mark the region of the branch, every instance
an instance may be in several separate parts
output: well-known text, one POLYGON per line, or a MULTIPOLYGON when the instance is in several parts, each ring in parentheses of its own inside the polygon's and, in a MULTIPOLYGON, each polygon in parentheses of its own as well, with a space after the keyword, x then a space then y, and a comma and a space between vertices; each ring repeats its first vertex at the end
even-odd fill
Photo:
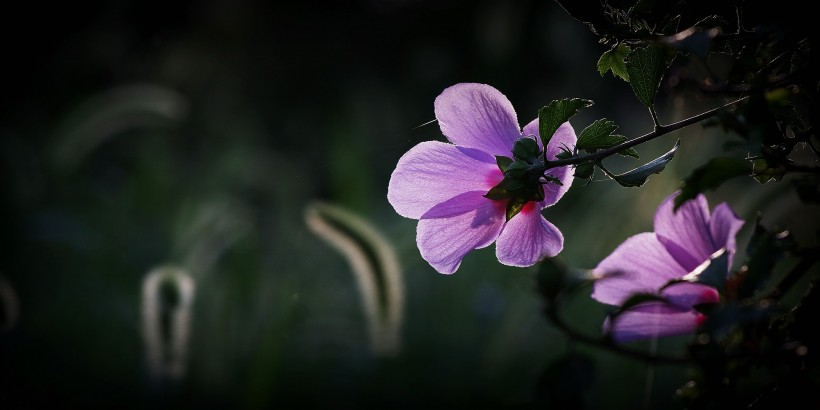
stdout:
POLYGON ((589 161, 597 162, 605 158, 613 155, 621 151, 654 139, 677 130, 699 122, 717 115, 720 111, 745 101, 749 97, 745 97, 731 102, 724 105, 683 120, 664 126, 657 126, 652 132, 607 149, 601 150, 590 154, 574 156, 569 158, 545 162, 545 170, 556 167, 570 165, 578 164, 589 161))

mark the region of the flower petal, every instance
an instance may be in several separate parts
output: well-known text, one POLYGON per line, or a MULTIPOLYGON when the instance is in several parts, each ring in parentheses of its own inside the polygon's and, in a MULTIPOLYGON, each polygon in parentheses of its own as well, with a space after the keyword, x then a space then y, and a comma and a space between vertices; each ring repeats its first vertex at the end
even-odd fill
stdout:
POLYGON ((695 305, 705 303, 717 303, 719 300, 719 292, 714 288, 702 284, 683 282, 670 285, 660 293, 671 303, 683 307, 690 308, 695 305))
POLYGON ((494 155, 511 156, 513 144, 521 135, 516 113, 507 97, 493 87, 484 84, 468 83, 454 85, 444 90, 436 99, 434 105, 436 118, 444 135, 453 143, 460 146, 479 149, 494 155))
POLYGON ((726 203, 721 203, 714 208, 709 223, 709 227, 712 239, 716 246, 720 247, 724 247, 730 252, 729 257, 728 266, 732 267, 732 261, 736 247, 736 234, 741 229, 745 222, 736 215, 726 203))
POLYGON ((400 158, 389 182, 387 198, 398 214, 405 217, 417 219, 436 205, 465 192, 476 191, 486 192, 504 178, 497 166, 494 157, 479 150, 461 147, 437 141, 429 141, 418 144, 400 158))
POLYGON ((709 226, 709 208, 705 197, 701 194, 694 199, 687 201, 680 206, 678 210, 674 212, 674 200, 678 192, 668 197, 657 209, 654 220, 655 233, 670 253, 686 271, 691 271, 703 262, 709 259, 710 255, 721 248, 713 243, 709 226))
POLYGON ((497 240, 496 247, 496 255, 500 262, 506 265, 523 267, 530 266, 545 258, 557 255, 563 248, 563 236, 560 230, 542 216, 536 207, 534 202, 529 202, 522 211, 507 222, 497 240))
POLYGON ((503 228, 505 216, 505 207, 503 201, 494 201, 484 198, 482 192, 475 192, 458 196, 450 201, 456 203, 441 205, 434 213, 443 209, 460 210, 452 216, 420 219, 417 228, 417 245, 423 258, 440 273, 448 274, 456 271, 465 255, 475 249, 486 247, 496 239, 503 228), (460 212, 471 207, 470 211, 460 212))
MULTIPOLYGON (((549 169, 547 174, 556 178, 561 181, 563 185, 559 185, 551 183, 544 186, 545 196, 544 200, 539 202, 540 207, 543 208, 553 205, 569 190, 574 179, 571 166, 565 166, 549 169)), ((547 159, 552 160, 557 159, 557 155, 565 149, 571 152, 575 146, 577 141, 577 137, 574 130, 569 122, 565 122, 556 131, 548 144, 547 151, 547 159)), ((538 125, 538 119, 536 118, 524 127, 524 135, 534 135, 539 145, 543 149, 539 136, 538 125)))
POLYGON ((614 321, 607 319, 604 324, 604 331, 611 334, 612 338, 617 342, 622 343, 655 337, 659 337, 693 333, 706 317, 694 310, 666 304, 662 302, 647 302, 636 306, 617 316, 614 321))
POLYGON ((620 305, 635 293, 654 293, 670 280, 682 277, 687 273, 673 258, 653 233, 640 233, 629 238, 619 246, 595 268, 603 277, 595 281, 593 288, 592 297, 602 303, 614 305, 620 305))

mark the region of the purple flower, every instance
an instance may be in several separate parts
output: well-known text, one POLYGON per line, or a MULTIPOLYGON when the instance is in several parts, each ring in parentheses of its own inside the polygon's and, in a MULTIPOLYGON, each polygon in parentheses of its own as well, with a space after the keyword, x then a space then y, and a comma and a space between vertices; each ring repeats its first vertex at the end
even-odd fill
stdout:
MULTIPOLYGON (((520 213, 506 221, 507 199, 490 199, 484 196, 505 178, 494 156, 511 157, 514 143, 523 137, 535 138, 539 150, 543 150, 538 133, 538 119, 534 120, 521 129, 515 111, 507 98, 493 87, 483 84, 463 83, 446 88, 435 100, 435 114, 442 132, 452 144, 435 141, 422 142, 403 155, 390 178, 387 199, 399 215, 419 220, 417 228, 417 244, 423 258, 439 272, 448 274, 456 271, 465 255, 475 249, 484 248, 496 241, 496 256, 502 264, 514 266, 531 266, 543 258, 557 255, 563 249, 563 237, 560 231, 540 214, 540 210, 556 203, 570 187, 573 177, 568 167, 551 168, 545 173, 563 183, 543 182, 543 199, 527 201, 520 213)), ((547 159, 555 159, 561 148, 572 149, 578 139, 569 123, 564 123, 554 134, 547 147, 547 159)))
POLYGON ((716 289, 702 284, 682 282, 660 289, 671 280, 680 279, 708 260, 713 253, 724 247, 729 254, 728 267, 736 247, 735 236, 744 223, 725 203, 718 204, 710 214, 707 201, 703 195, 682 204, 678 211, 673 210, 676 193, 669 197, 658 207, 654 219, 655 233, 640 233, 629 238, 597 265, 596 270, 604 276, 595 282, 592 297, 602 303, 619 306, 633 295, 639 293, 647 293, 662 296, 666 301, 652 301, 641 303, 623 312, 612 322, 608 318, 603 327, 618 343, 654 337, 692 333, 706 318, 692 306, 703 303, 714 303, 720 299, 716 289))

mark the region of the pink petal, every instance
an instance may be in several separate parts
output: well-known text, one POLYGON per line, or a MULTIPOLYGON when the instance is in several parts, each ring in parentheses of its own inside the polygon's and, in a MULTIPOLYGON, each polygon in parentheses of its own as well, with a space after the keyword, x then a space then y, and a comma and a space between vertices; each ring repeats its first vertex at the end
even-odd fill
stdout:
POLYGON ((714 288, 701 284, 682 282, 670 285, 660 293, 671 303, 683 307, 689 308, 697 304, 710 303, 717 303, 719 300, 719 292, 714 288))
POLYGON ((655 233, 671 254, 686 271, 691 271, 707 259, 723 245, 716 246, 712 241, 709 225, 709 213, 708 204, 704 195, 698 195, 695 199, 685 202, 677 211, 673 210, 676 193, 667 198, 657 209, 654 220, 655 233))
POLYGON ((593 288, 592 297, 602 303, 614 305, 620 305, 635 293, 654 293, 670 280, 682 277, 687 273, 673 258, 653 233, 640 233, 629 238, 619 246, 594 269, 604 277, 595 281, 593 288))
MULTIPOLYGON (((552 183, 545 185, 545 199, 539 203, 542 208, 550 206, 558 202, 561 198, 569 189, 573 181, 573 172, 570 166, 549 169, 547 174, 559 179, 564 185, 559 185, 552 183)), ((552 160, 557 159, 557 154, 563 151, 562 148, 571 151, 575 146, 577 141, 577 137, 574 130, 569 122, 564 122, 554 134, 547 147, 547 159, 552 160)), ((540 147, 542 147, 538 129, 539 122, 537 118, 524 127, 524 135, 534 135, 540 147)))
POLYGON ((493 201, 483 197, 484 192, 476 192, 461 195, 451 200, 449 204, 443 205, 432 213, 448 214, 440 211, 444 209, 450 211, 451 216, 445 217, 425 218, 420 220, 417 227, 417 245, 423 258, 440 273, 449 274, 456 271, 465 255, 473 250, 485 247, 492 243, 498 236, 504 224, 505 206, 503 201, 493 201))
POLYGON ((516 113, 507 97, 493 87, 484 84, 468 83, 462 83, 446 88, 436 99, 434 105, 435 113, 442 132, 452 143, 461 146, 479 149, 494 155, 511 156, 511 151, 514 143, 521 135, 516 113))
POLYGON ((721 203, 714 208, 709 224, 710 232, 712 239, 716 246, 725 248, 730 251, 729 258, 729 267, 732 267, 732 260, 736 247, 736 234, 741 229, 745 222, 736 215, 726 203, 721 203))
POLYGON ((648 302, 637 306, 617 316, 614 322, 607 319, 604 324, 604 331, 610 334, 616 342, 624 343, 643 339, 693 333, 706 317, 691 309, 677 307, 660 302, 648 302))
POLYGON ((505 224, 504 228, 497 240, 496 247, 496 254, 499 262, 506 265, 523 267, 530 266, 545 258, 557 255, 563 249, 563 235, 558 229, 541 215, 534 202, 529 202, 522 211, 505 224))
POLYGON ((478 150, 435 141, 429 141, 418 144, 400 158, 389 182, 387 198, 398 214, 405 217, 417 219, 436 205, 465 192, 478 191, 485 193, 504 178, 496 164, 495 158, 488 154, 478 150))

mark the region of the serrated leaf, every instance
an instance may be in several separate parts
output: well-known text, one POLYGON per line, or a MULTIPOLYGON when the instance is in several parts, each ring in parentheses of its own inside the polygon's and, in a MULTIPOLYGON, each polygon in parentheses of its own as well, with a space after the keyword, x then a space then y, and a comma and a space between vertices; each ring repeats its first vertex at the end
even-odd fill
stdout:
POLYGON ((632 157, 637 159, 641 159, 637 151, 632 148, 628 148, 618 152, 619 155, 632 157))
POLYGON ((593 102, 589 100, 576 98, 568 99, 554 100, 544 107, 539 110, 539 132, 543 147, 546 148, 553 135, 561 125, 583 108, 591 106, 593 102))
POLYGON ((629 83, 629 74, 626 65, 626 59, 631 51, 630 47, 622 43, 620 43, 615 45, 609 50, 603 53, 599 59, 597 65, 597 69, 602 77, 607 71, 611 71, 614 76, 620 78, 629 83))
POLYGON ((628 187, 638 187, 642 186, 650 175, 660 173, 665 167, 668 162, 673 158, 676 151, 680 145, 680 140, 678 140, 673 148, 663 155, 637 168, 622 174, 613 176, 613 177, 621 186, 628 187))
POLYGON ((676 210, 686 201, 695 198, 698 194, 706 191, 715 189, 728 180, 736 177, 750 174, 751 170, 750 164, 748 160, 728 157, 718 157, 712 159, 704 165, 694 170, 689 176, 685 178, 682 185, 681 192, 675 199, 675 204, 674 209, 676 210))
POLYGON ((630 80, 630 84, 635 94, 641 103, 648 107, 652 107, 655 94, 659 86, 664 73, 671 62, 672 59, 668 57, 667 51, 663 45, 656 43, 651 43, 643 48, 634 49, 629 55, 626 65, 627 70, 630 80))
POLYGON ((604 118, 595 121, 584 129, 577 138, 576 149, 594 150, 611 147, 613 145, 606 145, 601 143, 602 140, 610 136, 618 127, 615 122, 604 118))

